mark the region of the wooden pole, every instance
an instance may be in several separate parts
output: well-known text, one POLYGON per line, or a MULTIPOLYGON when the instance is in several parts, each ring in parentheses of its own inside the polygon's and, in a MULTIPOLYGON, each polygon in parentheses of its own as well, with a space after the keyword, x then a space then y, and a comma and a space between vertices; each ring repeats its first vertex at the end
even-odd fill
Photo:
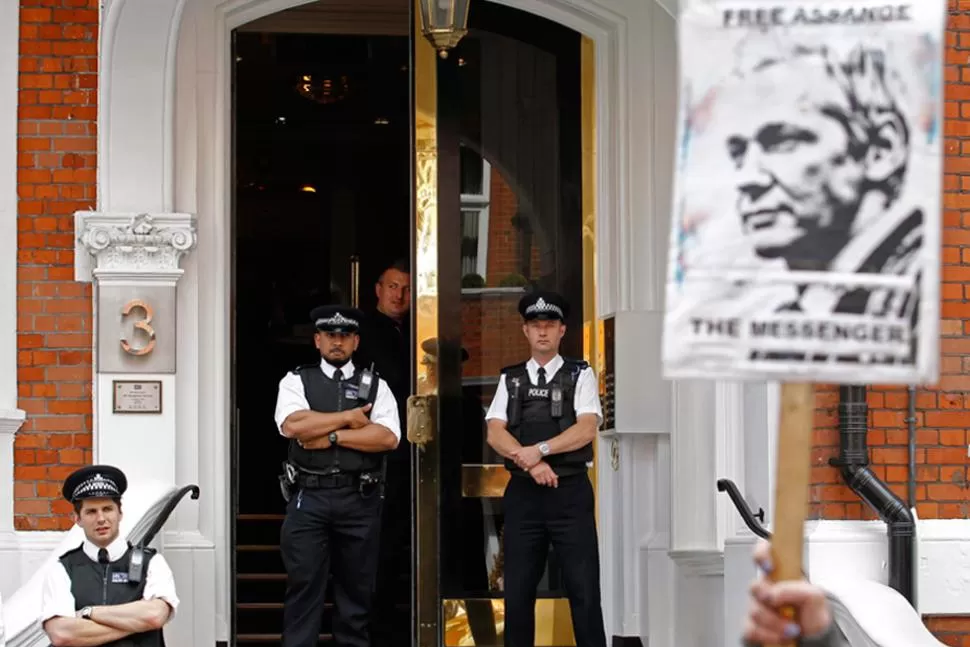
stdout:
MULTIPOLYGON (((774 581, 797 580, 803 578, 803 549, 804 523, 807 517, 811 469, 812 433, 814 417, 814 383, 787 383, 782 385, 780 419, 776 473, 775 505, 771 544, 773 569, 770 576, 774 581)), ((793 613, 789 609, 786 615, 794 619, 793 613)))

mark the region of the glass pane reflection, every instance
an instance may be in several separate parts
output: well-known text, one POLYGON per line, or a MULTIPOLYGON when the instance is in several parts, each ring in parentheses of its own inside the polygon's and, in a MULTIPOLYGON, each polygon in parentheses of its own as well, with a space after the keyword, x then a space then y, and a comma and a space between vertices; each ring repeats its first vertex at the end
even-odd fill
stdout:
MULTIPOLYGON (((485 412, 492 399, 501 368, 527 360, 529 352, 516 304, 526 290, 537 287, 559 291, 573 304, 561 354, 582 359, 582 278, 580 68, 580 36, 573 31, 515 10, 487 3, 472 5, 471 31, 441 65, 459 67, 450 77, 459 81, 438 91, 458 94, 461 104, 460 213, 441 217, 460 217, 461 276, 449 279, 461 281, 462 344, 468 355, 462 366, 462 420, 442 425, 441 518, 441 598, 460 601, 475 645, 501 643, 501 629, 489 598, 500 604, 503 584, 501 537, 503 524, 502 487, 494 484, 495 473, 488 475, 485 498, 462 493, 462 463, 467 472, 502 462, 485 441, 485 412)), ((539 598, 564 598, 556 552, 552 550, 538 592, 539 598)))

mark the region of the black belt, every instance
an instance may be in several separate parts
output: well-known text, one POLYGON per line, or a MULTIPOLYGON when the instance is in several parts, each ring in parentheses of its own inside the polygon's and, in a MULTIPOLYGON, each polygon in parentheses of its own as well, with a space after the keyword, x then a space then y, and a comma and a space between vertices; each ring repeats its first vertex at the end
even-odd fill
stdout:
POLYGON ((357 486, 360 483, 362 475, 366 475, 368 479, 379 480, 379 473, 343 472, 327 475, 314 474, 300 471, 297 475, 296 481, 300 488, 314 489, 323 488, 333 488, 357 486))

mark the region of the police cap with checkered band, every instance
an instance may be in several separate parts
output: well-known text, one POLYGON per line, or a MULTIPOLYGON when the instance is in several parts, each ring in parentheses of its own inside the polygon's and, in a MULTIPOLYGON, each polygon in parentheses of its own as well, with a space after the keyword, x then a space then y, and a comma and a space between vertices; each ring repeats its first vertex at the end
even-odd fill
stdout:
POLYGON ((525 321, 536 319, 554 320, 565 321, 569 314, 569 304, 561 295, 548 291, 538 291, 528 293, 520 300, 518 308, 520 313, 525 321))
POLYGON ((128 485, 126 475, 116 467, 108 465, 93 465, 80 468, 68 476, 63 485, 62 493, 65 499, 72 503, 85 499, 102 498, 120 498, 126 490, 128 485))
POLYGON ((334 333, 358 333, 364 316, 360 310, 349 306, 335 305, 324 305, 313 309, 310 314, 311 320, 318 331, 334 333))

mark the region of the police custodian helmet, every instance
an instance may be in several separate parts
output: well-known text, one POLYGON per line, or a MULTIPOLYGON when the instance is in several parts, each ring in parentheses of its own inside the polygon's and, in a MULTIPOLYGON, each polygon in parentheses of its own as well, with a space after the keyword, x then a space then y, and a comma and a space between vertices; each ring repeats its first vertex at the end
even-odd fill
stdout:
POLYGON ((548 291, 537 291, 528 293, 521 298, 518 307, 519 312, 525 321, 540 319, 565 321, 569 314, 569 304, 561 295, 548 291))
POLYGON ((120 498, 126 490, 128 485, 126 476, 120 469, 109 465, 93 465, 80 468, 67 477, 64 483, 62 491, 64 498, 73 503, 86 499, 97 498, 120 498))
POLYGON ((359 309, 348 306, 334 305, 325 305, 314 308, 309 315, 318 331, 334 333, 359 333, 360 325, 364 315, 359 309))

